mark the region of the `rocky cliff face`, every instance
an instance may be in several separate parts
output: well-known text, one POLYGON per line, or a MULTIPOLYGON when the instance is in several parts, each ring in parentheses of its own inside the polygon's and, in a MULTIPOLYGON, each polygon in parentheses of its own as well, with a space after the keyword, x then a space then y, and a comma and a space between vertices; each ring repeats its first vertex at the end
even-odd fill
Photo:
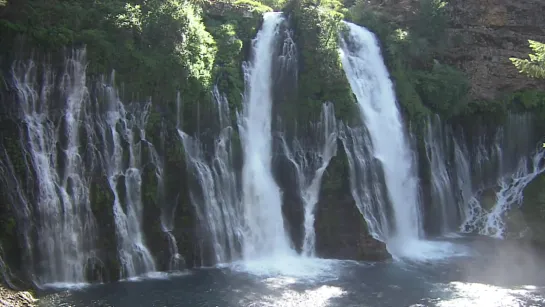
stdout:
MULTIPOLYGON (((488 100, 497 98, 502 94, 531 88, 545 90, 545 82, 529 78, 519 73, 508 58, 512 57, 527 58, 531 50, 528 44, 528 40, 545 41, 545 0, 442 0, 448 3, 446 7, 450 21, 447 31, 449 47, 443 56, 446 62, 461 69, 468 74, 471 85, 471 97, 480 100, 488 100)), ((409 24, 415 20, 420 4, 420 0, 369 0, 369 6, 387 13, 389 20, 403 26, 409 24)))
POLYGON ((510 57, 527 58, 531 51, 528 46, 528 39, 545 42, 545 0, 449 0, 448 7, 451 23, 448 30, 449 40, 454 47, 449 50, 449 61, 463 70, 470 76, 472 86, 471 93, 473 98, 480 99, 494 99, 503 92, 511 92, 531 88, 545 90, 545 82, 528 78, 520 74, 509 60, 510 57))

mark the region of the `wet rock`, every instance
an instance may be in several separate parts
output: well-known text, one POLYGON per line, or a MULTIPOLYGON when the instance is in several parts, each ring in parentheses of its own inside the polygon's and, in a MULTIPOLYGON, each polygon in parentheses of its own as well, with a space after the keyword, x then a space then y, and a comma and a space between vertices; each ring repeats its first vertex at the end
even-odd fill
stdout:
POLYGON ((27 307, 36 306, 37 300, 33 297, 31 293, 24 291, 15 291, 5 287, 0 284, 0 307, 27 307))
POLYGON ((340 149, 338 155, 332 159, 328 172, 324 176, 324 185, 316 211, 315 227, 316 231, 316 252, 318 257, 326 258, 371 261, 379 261, 391 258, 384 243, 374 239, 369 233, 365 220, 357 208, 350 192, 348 168, 342 161, 346 161, 344 150, 340 149))

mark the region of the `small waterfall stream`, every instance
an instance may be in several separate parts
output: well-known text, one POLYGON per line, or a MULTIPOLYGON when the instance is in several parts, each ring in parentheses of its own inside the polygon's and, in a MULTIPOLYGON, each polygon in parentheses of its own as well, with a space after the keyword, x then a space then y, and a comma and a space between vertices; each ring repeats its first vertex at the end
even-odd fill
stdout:
POLYGON ((114 196, 113 212, 118 242, 118 252, 122 268, 121 275, 125 277, 133 277, 146 273, 155 271, 155 265, 154 260, 145 244, 141 227, 143 206, 141 196, 141 187, 142 183, 141 172, 141 154, 142 144, 146 143, 144 131, 148 116, 151 102, 141 103, 135 103, 128 105, 131 109, 127 110, 119 98, 114 87, 106 83, 100 89, 107 108, 100 121, 97 123, 104 147, 101 155, 108 181, 114 196), (123 186, 124 194, 122 196, 119 186, 123 186))
POLYGON ((334 112, 333 104, 329 103, 325 103, 322 108, 321 119, 317 124, 313 125, 312 130, 316 132, 317 137, 312 139, 307 143, 303 144, 295 137, 290 147, 284 137, 282 137, 282 146, 287 159, 292 163, 296 170, 298 188, 299 196, 303 202, 304 210, 304 234, 302 252, 303 255, 312 257, 315 256, 315 245, 316 239, 314 223, 315 222, 314 213, 316 205, 319 199, 322 177, 333 156, 336 156, 337 146, 337 125, 334 112))
MULTIPOLYGON (((39 238, 36 243, 37 251, 41 256, 41 263, 37 269, 37 284, 68 283, 81 283, 85 281, 85 268, 89 260, 93 258, 93 250, 96 238, 96 223, 91 210, 88 179, 84 171, 85 165, 78 151, 83 106, 89 99, 86 84, 85 50, 75 50, 65 61, 63 74, 58 85, 55 84, 55 75, 49 66, 38 67, 33 61, 15 63, 12 70, 13 82, 17 92, 21 115, 25 130, 24 135, 31 161, 37 183, 35 199, 37 205, 31 210, 38 215, 36 221, 39 228, 39 238), (56 120, 53 116, 54 110, 49 109, 57 105, 62 109, 61 118, 56 120), (39 70, 43 73, 40 86, 38 82, 39 70), (54 95, 60 99, 56 104, 51 103, 54 95)), ((91 130, 92 123, 83 122, 83 129, 91 130)), ((24 207, 30 208, 30 204, 24 207)))
POLYGON ((441 234, 446 234, 455 230, 502 238, 506 229, 505 217, 508 211, 522 204, 524 188, 538 175, 544 171, 544 151, 542 147, 529 156, 535 141, 532 134, 533 118, 530 114, 508 114, 505 123, 486 131, 482 127, 476 126, 482 132, 472 138, 469 143, 464 133, 453 134, 449 125, 443 124, 438 116, 429 119, 425 137, 426 154, 430 162, 432 204, 441 214, 439 224, 442 228, 441 234))
POLYGON ((106 177, 114 200, 112 206, 117 242, 117 249, 122 279, 156 271, 154 260, 146 246, 142 229, 142 146, 154 147, 146 140, 145 128, 151 102, 123 104, 117 94, 113 81, 97 80, 94 93, 90 93, 87 83, 85 49, 69 51, 59 76, 51 66, 46 64, 38 65, 33 61, 15 62, 12 68, 13 86, 16 90, 18 104, 15 109, 20 121, 15 124, 20 133, 20 143, 2 143, 0 168, 3 186, 11 188, 6 196, 14 205, 18 228, 22 239, 24 261, 34 282, 39 286, 48 285, 59 286, 85 283, 97 267, 104 266, 99 254, 97 221, 93 213, 90 190, 93 181, 106 177), (21 151, 14 165, 14 150, 21 151))
MULTIPOLYGON (((159 156, 159 154, 151 142, 147 142, 150 153, 151 163, 155 170, 155 175, 157 182, 157 201, 161 207, 161 212, 160 216, 161 228, 167 239, 169 248, 170 258, 168 266, 169 271, 180 271, 185 263, 184 257, 179 252, 178 244, 175 237, 172 233, 174 229, 174 221, 178 199, 165 199, 165 184, 164 180, 165 176, 164 171, 164 163, 163 158, 159 156)), ((161 143, 164 143, 164 125, 161 131, 161 143)), ((162 148, 164 148, 164 144, 162 144, 162 148)))
MULTIPOLYGON (((238 179, 233 164, 232 140, 233 136, 233 128, 231 124, 229 107, 227 99, 219 93, 218 89, 214 88, 213 95, 217 110, 220 126, 220 130, 214 141, 214 147, 209 153, 205 152, 202 142, 196 137, 191 137, 180 129, 182 124, 178 123, 178 133, 182 141, 189 170, 198 182, 199 191, 191 190, 191 199, 196 209, 197 215, 202 228, 206 229, 208 238, 211 242, 215 263, 224 263, 238 259, 242 227, 238 179)), ((177 101, 178 109, 178 118, 180 118, 181 100, 179 96, 177 101)))
MULTIPOLYGON (((451 150, 447 147, 454 136, 448 128, 443 126, 438 116, 428 119, 424 141, 427 157, 430 165, 431 179, 431 195, 432 207, 438 207, 439 215, 437 219, 440 226, 440 234, 446 234, 457 231, 460 221, 461 212, 462 208, 458 208, 460 203, 455 195, 455 186, 450 179, 454 177, 451 173, 454 169, 450 164, 448 154, 451 150)), ((462 159, 459 163, 465 163, 462 159)), ((460 170, 464 166, 460 166, 460 170)), ((463 179, 462 182, 467 179, 463 179)))

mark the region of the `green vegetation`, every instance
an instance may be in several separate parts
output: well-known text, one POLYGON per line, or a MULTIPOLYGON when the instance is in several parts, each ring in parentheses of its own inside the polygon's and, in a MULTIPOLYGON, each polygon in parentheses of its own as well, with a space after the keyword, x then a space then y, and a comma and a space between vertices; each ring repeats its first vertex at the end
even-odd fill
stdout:
MULTIPOLYGON (((253 1, 235 1, 232 5, 226 6, 221 15, 215 15, 211 14, 205 15, 204 21, 207 31, 210 32, 216 42, 218 52, 216 57, 213 71, 214 83, 218 85, 220 92, 226 93, 228 100, 231 105, 231 110, 240 109, 242 101, 242 94, 244 91, 244 78, 242 70, 242 63, 245 59, 244 46, 249 46, 257 31, 257 27, 262 18, 262 13, 273 10, 269 7, 253 1), (246 12, 250 12, 249 16, 244 14, 246 12)), ((224 3, 231 3, 227 1, 224 3)))
POLYGON ((42 52, 55 52, 65 46, 78 45, 86 45, 90 62, 88 72, 91 76, 95 75, 108 74, 111 69, 115 69, 118 83, 124 83, 124 100, 139 99, 152 96, 156 103, 173 101, 177 90, 191 96, 190 101, 201 101, 203 94, 210 86, 216 49, 212 36, 206 31, 201 21, 201 8, 185 0, 150 1, 136 0, 129 1, 109 0, 88 1, 84 0, 59 1, 41 0, 22 0, 9 2, 1 11, 0 30, 2 34, 0 45, 13 47, 3 48, 2 52, 7 59, 15 54, 18 38, 24 37, 24 46, 32 46, 42 52))
POLYGON ((421 0, 415 16, 402 16, 401 21, 390 13, 385 11, 379 7, 374 7, 362 0, 356 0, 350 11, 350 20, 367 27, 377 35, 381 41, 386 62, 395 84, 398 101, 413 122, 418 123, 427 118, 430 112, 439 113, 444 118, 449 118, 462 112, 467 103, 469 90, 469 82, 464 73, 454 67, 439 62, 442 54, 448 47, 446 39, 446 30, 448 19, 446 12, 446 2, 437 0, 421 0))
POLYGON ((521 208, 526 223, 531 230, 532 239, 541 246, 545 246, 545 189, 545 174, 541 174, 532 180, 524 190, 524 202, 521 208))
POLYGON ((537 78, 545 78, 545 44, 533 40, 529 40, 529 44, 534 53, 529 55, 530 60, 526 59, 510 58, 510 59, 517 69, 522 73, 530 77, 537 78))
POLYGON ((294 1, 288 9, 292 16, 294 32, 294 39, 300 52, 299 64, 300 68, 299 72, 297 102, 297 110, 290 110, 289 114, 295 116, 293 112, 300 112, 297 118, 301 119, 301 116, 309 116, 315 118, 319 114, 322 103, 329 100, 334 103, 337 116, 348 120, 352 117, 355 103, 349 84, 342 68, 338 51, 339 45, 338 34, 344 26, 342 22, 346 10, 339 1, 323 1, 303 0, 301 1, 294 1))

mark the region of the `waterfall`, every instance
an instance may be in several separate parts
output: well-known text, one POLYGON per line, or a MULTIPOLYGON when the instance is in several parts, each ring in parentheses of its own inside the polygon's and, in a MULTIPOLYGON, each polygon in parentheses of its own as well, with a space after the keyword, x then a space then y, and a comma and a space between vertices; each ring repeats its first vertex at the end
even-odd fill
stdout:
POLYGON ((369 233, 376 239, 382 241, 386 241, 390 233, 389 229, 388 216, 386 209, 386 193, 384 189, 382 169, 378 160, 373 158, 371 150, 372 146, 371 140, 368 131, 363 127, 353 128, 341 123, 339 126, 339 137, 343 144, 348 160, 350 179, 350 190, 358 209, 366 221, 369 233))
POLYGON ((315 244, 316 238, 314 224, 315 219, 314 214, 316 204, 318 203, 322 177, 332 157, 336 155, 337 147, 337 130, 333 104, 329 103, 324 103, 322 109, 320 121, 311 128, 317 134, 317 138, 310 140, 310 144, 303 144, 295 137, 290 148, 284 136, 282 142, 284 153, 289 161, 292 163, 296 170, 296 180, 298 187, 298 192, 304 207, 304 237, 303 241, 302 254, 308 256, 315 256, 315 244))
POLYGON ((419 239, 422 231, 420 222, 417 177, 415 173, 412 156, 396 101, 393 86, 382 58, 377 40, 374 35, 366 29, 346 22, 349 32, 346 37, 341 39, 341 46, 340 53, 344 69, 360 108, 362 120, 368 130, 372 147, 372 154, 374 158, 380 161, 384 174, 388 198, 392 204, 393 224, 393 230, 380 232, 389 234, 386 240, 390 248, 395 247, 403 251, 403 246, 412 241, 419 239))
POLYGON ((458 206, 463 208, 462 222, 459 229, 463 232, 472 232, 475 230, 472 221, 475 221, 482 213, 482 209, 477 198, 475 197, 473 187, 471 175, 471 162, 467 148, 465 144, 465 140, 457 141, 455 137, 453 140, 454 146, 454 157, 457 189, 460 193, 458 201, 458 206))
POLYGON ((0 246, 0 281, 1 279, 3 283, 4 281, 6 285, 12 288, 16 288, 15 287, 11 281, 12 275, 12 274, 9 268, 6 264, 3 258, 5 255, 1 243, 0 246))
MULTIPOLYGON (((219 118, 220 128, 219 135, 215 138, 213 150, 210 155, 206 153, 200 140, 196 137, 192 137, 181 130, 181 126, 178 121, 178 132, 184 147, 186 162, 190 171, 199 183, 199 191, 190 190, 191 199, 196 210, 198 219, 210 238, 216 263, 224 263, 238 258, 237 246, 241 243, 241 235, 240 190, 238 186, 238 180, 233 164, 232 142, 233 134, 233 129, 231 125, 229 105, 226 97, 221 95, 215 86, 213 93, 214 100, 219 118)), ((178 118, 180 118, 181 100, 179 95, 177 100, 178 110, 178 118)))
MULTIPOLYGON (((424 141, 427 157, 430 165, 431 181, 431 207, 439 212, 439 216, 435 219, 440 226, 440 233, 445 234, 453 232, 457 230, 460 222, 461 215, 458 201, 454 193, 456 190, 455 182, 451 182, 452 175, 450 170, 454 169, 450 164, 450 160, 448 155, 450 151, 448 147, 454 137, 448 128, 443 126, 437 115, 432 118, 428 119, 424 141)), ((465 163, 461 160, 456 160, 460 163, 465 163)), ((463 183, 465 179, 456 183, 463 183)), ((461 149, 456 148, 457 152, 461 149)))
POLYGON ((248 259, 281 254, 293 254, 289 238, 285 229, 281 208, 282 204, 281 192, 273 177, 271 168, 272 152, 271 114, 272 104, 272 80, 271 75, 273 54, 275 49, 280 25, 285 19, 280 13, 265 13, 262 28, 253 41, 251 61, 244 66, 246 85, 243 114, 239 116, 239 128, 244 156, 244 161, 242 177, 242 202, 245 226, 244 232, 243 253, 244 259, 248 259))
POLYGON ((443 124, 438 116, 429 119, 424 141, 431 174, 431 194, 432 208, 438 208, 441 214, 437 222, 442 228, 442 234, 453 231, 457 227, 462 232, 474 233, 501 238, 506 231, 505 216, 510 209, 522 205, 523 191, 527 184, 543 171, 545 167, 542 163, 544 153, 543 149, 535 151, 533 155, 529 155, 536 143, 532 130, 534 118, 529 114, 516 114, 508 113, 504 124, 488 127, 478 124, 473 127, 478 133, 467 134, 462 133, 454 134, 450 125, 443 124))
MULTIPOLYGON (((170 257, 168 268, 169 271, 179 271, 185 263, 183 256, 179 252, 177 242, 172 232, 174 229, 174 220, 178 199, 170 200, 165 199, 164 168, 164 162, 151 142, 147 142, 150 151, 151 163, 154 167, 155 171, 155 176, 157 180, 157 201, 161 208, 160 223, 161 221, 161 228, 167 239, 169 247, 170 257)), ((161 142, 164 143, 164 125, 161 131, 161 142)))
POLYGON ((543 147, 535 153, 531 160, 531 167, 528 167, 527 158, 522 158, 516 171, 511 176, 502 178, 499 183, 500 190, 496 195, 496 203, 484 218, 484 226, 479 232, 480 234, 503 238, 505 230, 505 223, 503 220, 504 214, 510 210, 514 206, 518 206, 522 205, 523 195, 524 188, 538 175, 545 171, 545 149, 543 147))
MULTIPOLYGON (((21 152, 17 154, 23 159, 21 164, 24 168, 25 176, 29 176, 30 169, 28 166, 28 162, 24 157, 29 157, 28 153, 23 145, 23 138, 21 137, 18 143, 14 140, 6 139, 5 142, 10 144, 0 143, 0 183, 7 200, 11 206, 17 224, 17 230, 19 234, 20 241, 19 243, 22 248, 22 261, 27 267, 29 275, 36 274, 34 263, 34 247, 32 237, 32 223, 33 209, 29 200, 27 193, 30 189, 18 178, 16 169, 6 149, 5 145, 10 146, 19 145, 21 152)), ((19 126, 19 132, 22 133, 23 129, 19 126)), ((27 184, 31 181, 27 179, 27 184)))
POLYGON ((107 109, 105 113, 97 124, 103 146, 102 157, 103 165, 111 189, 114 195, 113 211, 118 247, 118 254, 121 266, 121 277, 132 277, 150 272, 155 271, 155 263, 145 244, 141 227, 143 206, 141 196, 141 187, 142 183, 141 172, 141 151, 142 143, 146 143, 144 131, 148 116, 151 101, 142 104, 134 103, 128 106, 129 112, 119 98, 116 89, 112 86, 114 77, 113 76, 110 84, 103 83, 100 90, 107 109), (123 196, 119 190, 120 184, 125 192, 123 196))
MULTIPOLYGON (((89 197, 89 182, 84 169, 85 165, 79 152, 80 122, 83 121, 83 129, 90 130, 91 123, 85 122, 82 117, 83 105, 89 101, 86 78, 85 50, 76 50, 65 60, 64 69, 59 84, 55 86, 55 76, 50 66, 44 65, 41 69, 32 61, 14 63, 12 70, 13 84, 17 91, 17 95, 26 144, 22 145, 30 157, 32 166, 26 165, 35 172, 36 190, 33 201, 37 204, 31 210, 36 214, 35 222, 37 228, 36 253, 42 256, 35 279, 37 284, 63 283, 80 283, 85 281, 85 267, 94 257, 94 248, 96 237, 96 224, 91 208, 89 197), (43 73, 40 86, 38 75, 40 69, 43 73), (53 108, 58 105, 63 114, 53 108)), ((27 210, 32 206, 28 203, 20 210, 27 210)), ((24 202, 23 197, 18 198, 24 202)))

